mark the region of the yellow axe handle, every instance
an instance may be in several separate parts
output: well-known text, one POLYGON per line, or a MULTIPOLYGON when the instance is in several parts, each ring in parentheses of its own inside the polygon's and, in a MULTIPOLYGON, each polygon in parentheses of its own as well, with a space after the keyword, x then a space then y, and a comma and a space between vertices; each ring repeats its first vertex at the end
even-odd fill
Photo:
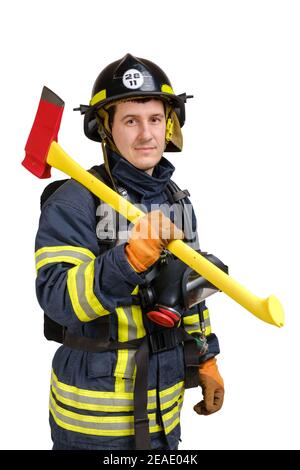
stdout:
MULTIPOLYGON (((253 294, 240 284, 182 241, 175 240, 170 242, 167 248, 171 252, 198 273, 261 320, 279 327, 284 326, 284 312, 279 300, 273 294, 265 299, 260 298, 253 294)), ((137 219, 146 214, 126 200, 90 173, 84 169, 67 154, 57 142, 52 142, 47 157, 47 163, 51 166, 62 171, 80 183, 88 189, 94 194, 130 221, 135 223, 137 219)))

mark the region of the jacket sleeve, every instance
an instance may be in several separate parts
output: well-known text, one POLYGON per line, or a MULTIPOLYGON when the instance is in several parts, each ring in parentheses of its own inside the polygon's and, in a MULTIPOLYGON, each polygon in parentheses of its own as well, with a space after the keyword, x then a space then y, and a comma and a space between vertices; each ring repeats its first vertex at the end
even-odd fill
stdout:
POLYGON ((208 347, 208 351, 204 355, 200 357, 200 362, 203 362, 210 358, 214 357, 220 353, 219 344, 217 336, 213 333, 211 328, 209 311, 204 301, 199 304, 186 311, 183 317, 183 326, 187 333, 191 334, 196 333, 200 333, 204 332, 207 341, 208 347))
POLYGON ((36 240, 36 251, 35 255, 37 272, 36 287, 37 298, 41 306, 50 318, 66 327, 83 322, 87 322, 108 314, 118 306, 126 304, 130 301, 130 295, 137 285, 143 283, 143 278, 134 271, 127 261, 124 251, 124 245, 117 246, 100 255, 96 232, 95 204, 92 198, 80 203, 52 197, 50 201, 45 204, 41 214, 36 240))

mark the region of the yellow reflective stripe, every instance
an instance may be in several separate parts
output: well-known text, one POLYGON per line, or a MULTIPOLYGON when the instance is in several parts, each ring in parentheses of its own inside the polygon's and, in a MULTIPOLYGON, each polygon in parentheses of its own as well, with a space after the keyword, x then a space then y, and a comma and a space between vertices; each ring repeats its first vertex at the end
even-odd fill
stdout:
POLYGON ((211 334, 212 330, 210 325, 206 327, 205 328, 204 332, 205 336, 209 336, 211 334))
POLYGON ((98 316, 104 316, 110 313, 109 311, 104 308, 96 296, 95 296, 93 288, 94 282, 94 261, 91 261, 87 266, 85 270, 85 285, 86 287, 85 292, 88 303, 98 316))
POLYGON ((76 265, 80 265, 81 263, 86 262, 92 259, 95 259, 95 255, 89 250, 85 248, 72 246, 57 246, 43 247, 37 250, 35 254, 36 269, 37 271, 43 266, 51 263, 55 263, 64 262, 76 265))
POLYGON ((207 336, 211 334, 212 330, 210 322, 210 317, 208 308, 203 311, 204 323, 205 327, 205 331, 204 332, 205 336, 207 336))
POLYGON ((114 374, 115 377, 119 377, 123 379, 123 378, 125 374, 128 358, 128 350, 122 349, 123 350, 119 349, 118 352, 117 362, 114 374))
POLYGON ((91 319, 84 311, 81 306, 78 298, 76 282, 76 275, 77 273, 76 268, 73 268, 68 271, 67 282, 67 286, 69 294, 73 309, 80 321, 87 322, 91 320, 91 319))
POLYGON ((115 392, 118 393, 122 392, 126 392, 126 382, 121 374, 118 376, 117 377, 114 373, 115 379, 115 392))
POLYGON ((160 395, 160 407, 162 411, 169 408, 174 405, 175 402, 183 401, 184 397, 184 391, 185 393, 184 385, 182 385, 182 387, 169 395, 168 397, 168 395, 163 398, 160 395))
POLYGON ((177 404, 173 409, 168 412, 164 414, 162 414, 162 419, 164 426, 164 430, 166 434, 168 434, 178 425, 180 421, 179 407, 177 404))
POLYGON ((89 249, 83 247, 79 247, 70 245, 60 245, 58 246, 49 246, 43 247, 39 249, 35 252, 35 257, 37 257, 41 254, 45 252, 58 252, 62 250, 67 251, 73 251, 75 252, 84 254, 94 260, 95 256, 89 249))
POLYGON ((123 308, 121 307, 117 307, 116 310, 117 315, 118 319, 118 341, 123 342, 128 341, 128 319, 126 314, 123 308))
POLYGON ((67 286, 73 309, 80 321, 87 322, 95 319, 101 316, 108 315, 110 312, 104 308, 93 292, 94 274, 94 261, 92 261, 75 267, 68 270, 67 282, 67 286))
POLYGON ((159 394, 161 397, 165 397, 165 396, 169 395, 178 390, 180 390, 184 388, 184 382, 182 381, 177 383, 171 387, 170 387, 159 392, 159 394))
POLYGON ((201 329, 199 315, 198 313, 196 314, 194 314, 186 316, 183 317, 183 322, 185 330, 190 334, 195 333, 201 333, 201 329))
MULTIPOLYGON (((123 308, 119 306, 116 310, 118 321, 118 341, 123 342, 128 341, 128 318, 123 308)), ((123 378, 126 370, 128 358, 128 350, 124 349, 125 350, 121 349, 117 351, 117 362, 114 374, 115 377, 123 378)), ((124 386, 125 388, 125 381, 121 382, 117 380, 115 386, 117 391, 121 391, 124 386), (123 382, 123 387, 121 386, 123 382)))
MULTIPOLYGON (((51 395, 49 405, 52 416, 58 425, 66 429, 81 433, 105 436, 126 436, 134 434, 134 416, 90 416, 72 412, 61 407, 57 404, 51 395)), ((154 413, 148 415, 150 423, 149 429, 151 433, 162 431, 161 427, 154 422, 156 417, 154 413)))
POLYGON ((159 392, 160 404, 160 408, 162 411, 169 408, 177 401, 178 403, 179 399, 183 400, 185 388, 184 387, 184 382, 182 381, 173 386, 159 392))
MULTIPOLYGON (((199 315, 197 312, 196 314, 188 315, 183 317, 183 320, 184 326, 186 330, 189 334, 199 332, 200 334, 201 330, 201 327, 200 322, 199 315)), ((206 336, 210 335, 212 330, 211 328, 210 321, 209 310, 205 309, 203 312, 204 323, 205 331, 204 330, 205 336, 206 336)))
MULTIPOLYGON (((116 307, 116 313, 118 320, 118 341, 123 342, 132 340, 146 336, 146 331, 144 327, 141 307, 138 305, 131 305, 133 306, 121 307, 116 307)), ((123 391, 131 385, 123 378, 133 379, 136 375, 135 354, 135 350, 122 349, 117 351, 117 362, 114 374, 116 378, 115 385, 115 391, 123 391)), ((136 286, 131 293, 131 295, 136 295, 140 286, 136 286)))
POLYGON ((185 316, 183 318, 184 325, 190 325, 199 324, 199 315, 198 313, 196 314, 185 316))
POLYGON ((54 398, 50 395, 50 400, 53 405, 63 414, 66 416, 68 416, 76 418, 76 420, 84 422, 92 422, 113 423, 111 422, 118 423, 127 423, 132 421, 134 417, 125 415, 126 416, 99 416, 87 415, 73 412, 65 409, 61 407, 55 402, 54 398))
POLYGON ((103 89, 94 95, 90 101, 90 105, 92 106, 98 102, 102 101, 102 100, 106 99, 106 89, 103 89))
POLYGON ((166 93, 173 94, 174 94, 174 92, 171 86, 166 84, 163 84, 161 87, 161 91, 166 93))
POLYGON ((177 400, 176 399, 177 403, 170 411, 166 413, 162 413, 162 419, 165 433, 168 434, 180 423, 180 411, 182 407, 184 395, 182 394, 177 400))
POLYGON ((204 319, 208 319, 209 317, 209 311, 210 310, 206 309, 203 311, 203 315, 204 319))
MULTIPOLYGON (((81 401, 75 400, 77 399, 66 398, 53 383, 52 388, 53 392, 59 401, 64 404, 70 406, 74 408, 78 408, 83 410, 98 411, 124 412, 133 411, 134 408, 133 403, 130 405, 120 405, 110 404, 104 403, 106 404, 101 404, 85 402, 81 398, 81 401)), ((112 403, 113 399, 110 399, 110 403, 112 403)), ((109 400, 106 401, 109 403, 109 400)))

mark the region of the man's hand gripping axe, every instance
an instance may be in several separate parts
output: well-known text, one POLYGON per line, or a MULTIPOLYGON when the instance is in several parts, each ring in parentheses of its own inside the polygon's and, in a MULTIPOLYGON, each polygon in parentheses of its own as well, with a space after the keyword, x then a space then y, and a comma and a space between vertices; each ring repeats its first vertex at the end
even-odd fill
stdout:
MULTIPOLYGON (((94 194, 129 220, 134 223, 145 214, 95 177, 70 158, 57 142, 57 137, 64 107, 64 102, 48 88, 44 87, 35 119, 25 148, 26 156, 22 164, 32 173, 41 179, 50 177, 51 167, 58 169, 79 182, 94 194)), ((168 250, 219 289, 260 319, 268 323, 281 327, 284 323, 284 311, 278 299, 273 294, 265 299, 257 297, 236 281, 183 242, 179 240, 169 242, 168 250)))

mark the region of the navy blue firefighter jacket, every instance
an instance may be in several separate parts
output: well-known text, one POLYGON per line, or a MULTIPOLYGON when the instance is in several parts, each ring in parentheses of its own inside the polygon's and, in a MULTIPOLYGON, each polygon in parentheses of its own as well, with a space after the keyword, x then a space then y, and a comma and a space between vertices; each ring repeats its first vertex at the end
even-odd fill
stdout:
MULTIPOLYGON (((119 243, 111 249, 102 248, 96 233, 97 224, 95 199, 89 191, 74 180, 70 179, 56 190, 47 200, 43 206, 36 238, 36 264, 37 272, 36 287, 37 297, 41 307, 51 319, 68 328, 69 332, 78 336, 97 337, 98 318, 108 316, 111 339, 122 342, 144 337, 155 328, 142 312, 140 305, 132 304, 132 296, 137 294, 139 288, 145 281, 143 274, 136 273, 128 262, 124 252, 124 243, 119 243)), ((52 365, 50 400, 50 420, 52 439, 64 446, 86 449, 134 449, 133 402, 133 391, 136 369, 134 349, 120 349, 116 351, 88 352, 62 346, 56 351, 52 365)), ((184 358, 182 344, 172 349, 149 355, 148 402, 147 408, 152 448, 159 448, 165 445, 175 449, 180 437, 180 413, 184 396, 184 358)), ((109 156, 113 177, 127 192, 131 202, 143 205, 144 210, 149 211, 152 204, 169 205, 165 189, 174 170, 174 166, 163 157, 155 168, 152 176, 136 168, 117 154, 111 152, 109 156)), ((203 360, 218 354, 219 350, 217 338, 211 331, 209 313, 203 301, 201 310, 205 320, 205 331, 210 349, 203 360)), ((180 325, 189 333, 200 332, 199 311, 192 309, 185 312, 180 325)), ((196 230, 196 219, 193 212, 193 225, 196 230)))

